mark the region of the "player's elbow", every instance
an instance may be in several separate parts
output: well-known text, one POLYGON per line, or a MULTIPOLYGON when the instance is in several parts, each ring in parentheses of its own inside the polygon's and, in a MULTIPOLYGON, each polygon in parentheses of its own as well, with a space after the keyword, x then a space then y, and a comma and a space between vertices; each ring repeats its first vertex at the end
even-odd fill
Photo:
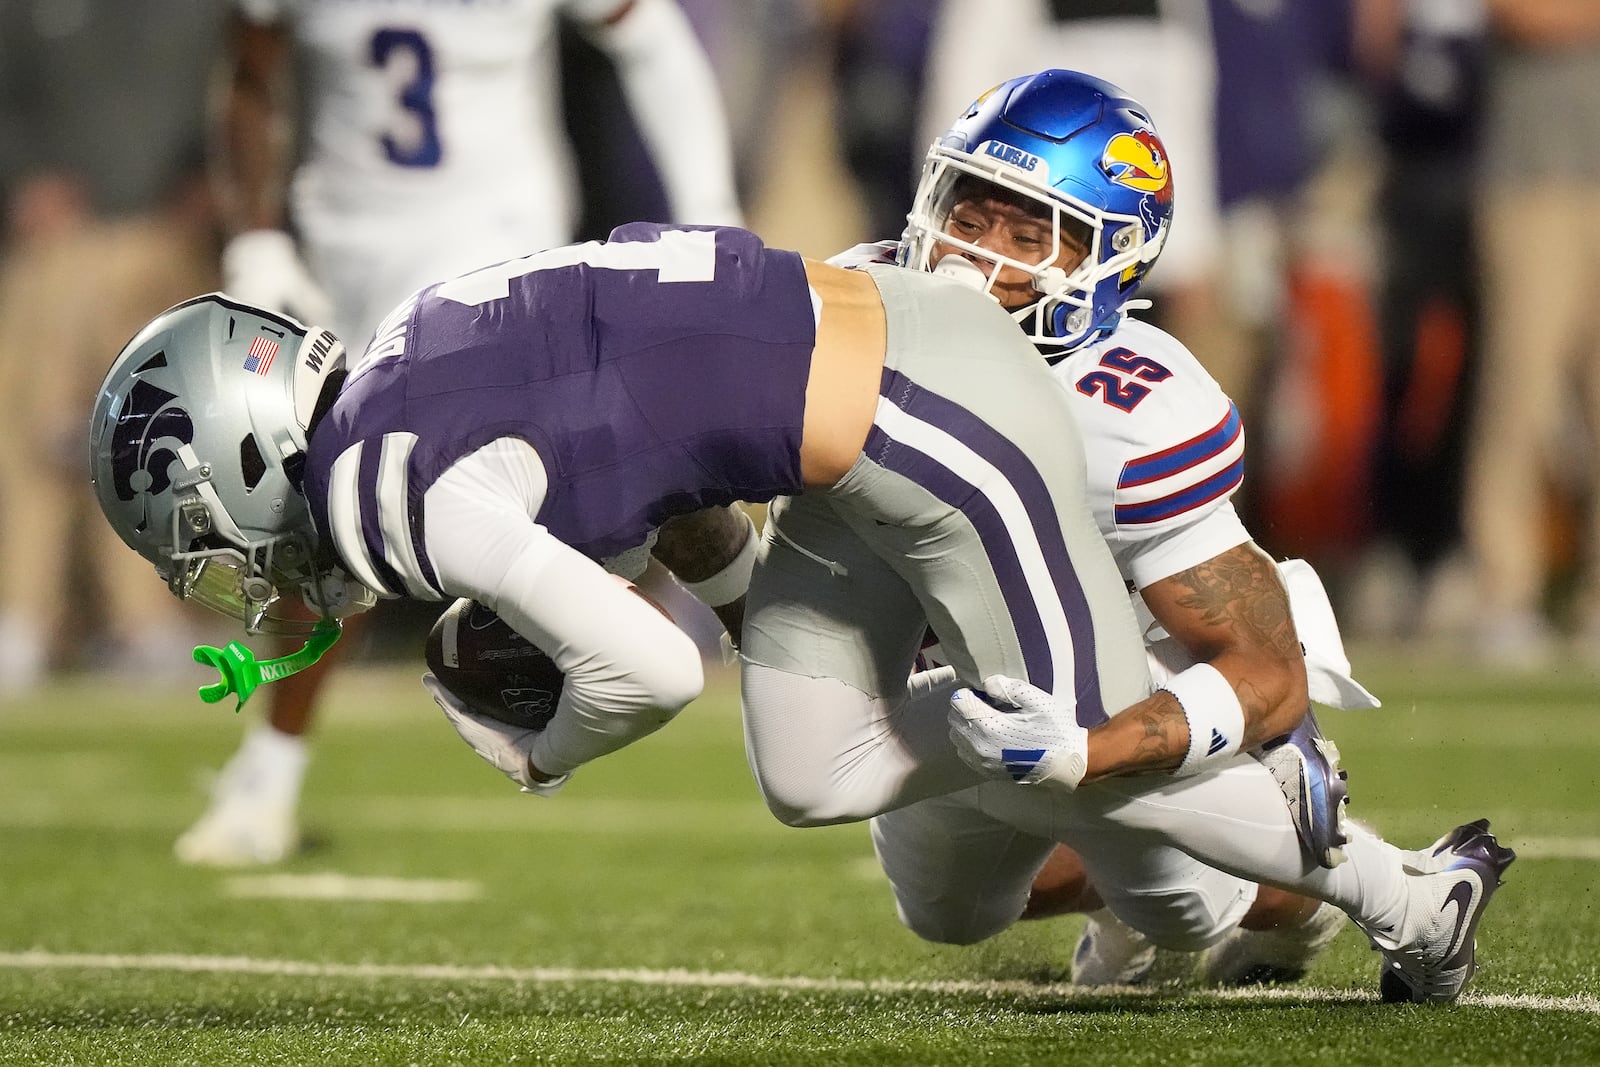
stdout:
POLYGON ((703 692, 704 676, 698 649, 687 635, 673 627, 662 629, 662 636, 629 649, 626 655, 601 657, 574 667, 567 675, 564 701, 583 719, 594 720, 589 728, 601 733, 639 736, 663 726, 703 692))
POLYGON ((656 645, 649 654, 640 658, 632 665, 629 681, 636 691, 639 702, 672 717, 702 694, 704 687, 703 664, 697 647, 688 635, 674 628, 670 637, 656 645))
POLYGON ((859 820, 853 816, 836 814, 827 811, 790 803, 781 798, 765 797, 769 811, 784 825, 793 828, 813 828, 841 824, 859 820))
POLYGON ((1307 675, 1303 658, 1299 655, 1264 655, 1259 653, 1246 657, 1229 658, 1224 672, 1239 695, 1245 716, 1245 747, 1252 747, 1287 733, 1298 725, 1309 704, 1307 675))

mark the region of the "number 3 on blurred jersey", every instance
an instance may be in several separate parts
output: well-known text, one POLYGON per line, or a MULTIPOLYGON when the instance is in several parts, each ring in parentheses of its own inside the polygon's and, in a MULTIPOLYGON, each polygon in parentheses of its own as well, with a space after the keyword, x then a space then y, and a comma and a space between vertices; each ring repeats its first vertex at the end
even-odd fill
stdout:
POLYGON ((426 168, 437 166, 443 157, 433 102, 435 72, 433 51, 421 33, 413 29, 384 28, 376 31, 371 38, 369 55, 372 64, 390 73, 410 74, 399 88, 398 102, 401 113, 380 140, 386 158, 398 166, 426 168))

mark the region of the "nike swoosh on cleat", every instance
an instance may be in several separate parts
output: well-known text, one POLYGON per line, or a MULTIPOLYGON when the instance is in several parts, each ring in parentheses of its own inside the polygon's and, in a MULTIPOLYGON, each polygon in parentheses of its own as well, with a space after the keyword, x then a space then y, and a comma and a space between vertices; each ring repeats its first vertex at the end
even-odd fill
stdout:
POLYGON ((1453 903, 1456 907, 1455 928, 1448 946, 1448 950, 1443 957, 1448 963, 1458 952, 1463 928, 1470 913, 1474 895, 1473 887, 1470 881, 1462 880, 1455 884, 1440 909, 1441 913, 1453 903))

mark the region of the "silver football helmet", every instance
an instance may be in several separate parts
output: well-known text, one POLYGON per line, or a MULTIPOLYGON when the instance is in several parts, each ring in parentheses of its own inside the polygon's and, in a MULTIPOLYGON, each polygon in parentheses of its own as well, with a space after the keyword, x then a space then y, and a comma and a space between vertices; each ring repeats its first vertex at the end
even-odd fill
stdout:
POLYGON ((178 598, 193 600, 243 622, 247 631, 303 635, 313 624, 293 617, 283 596, 296 592, 321 617, 340 617, 370 607, 376 598, 320 553, 301 484, 309 428, 320 404, 330 403, 344 371, 344 345, 328 332, 211 292, 164 311, 135 335, 114 361, 98 393, 90 430, 90 477, 103 512, 122 540, 152 563, 178 598))

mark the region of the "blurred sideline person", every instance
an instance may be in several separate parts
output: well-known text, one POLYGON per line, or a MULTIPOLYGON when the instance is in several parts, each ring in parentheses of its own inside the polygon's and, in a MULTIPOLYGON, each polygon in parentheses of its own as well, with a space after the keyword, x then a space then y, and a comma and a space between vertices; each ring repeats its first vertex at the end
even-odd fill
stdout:
POLYGON ((1478 610, 1463 549, 1463 494, 1467 451, 1472 437, 1474 388, 1481 361, 1483 300, 1478 235, 1473 217, 1478 191, 1476 168, 1488 32, 1486 0, 1362 0, 1355 4, 1356 55, 1376 105, 1380 184, 1372 209, 1380 243, 1375 305, 1381 348, 1381 397, 1372 450, 1371 542, 1351 616, 1372 638, 1458 637, 1478 610))
MULTIPOLYGON (((1218 270, 1228 331, 1200 351, 1208 372, 1237 403, 1245 420, 1260 431, 1272 413, 1257 406, 1279 371, 1294 337, 1289 323, 1295 278, 1310 269, 1314 247, 1304 247, 1315 231, 1319 172, 1333 162, 1313 119, 1331 74, 1341 74, 1349 31, 1344 1, 1312 0, 1208 0, 1209 26, 1216 76, 1214 117, 1215 167, 1220 225, 1218 270)), ((1181 230, 1189 225, 1188 199, 1192 176, 1180 152, 1185 200, 1181 230)), ((1253 490, 1247 485, 1233 503, 1249 519, 1253 504, 1239 499, 1253 490)))
POLYGON ((1466 485, 1465 529, 1479 584, 1474 653, 1482 661, 1520 669, 1548 666, 1558 652, 1556 633, 1543 604, 1550 566, 1544 493, 1553 478, 1577 466, 1587 481, 1577 601, 1577 648, 1589 658, 1600 658, 1600 471, 1592 459, 1600 432, 1600 317, 1595 298, 1600 276, 1594 250, 1600 246, 1600 6, 1583 0, 1489 0, 1491 41, 1487 66, 1476 211, 1483 275, 1483 351, 1466 485), (1562 455, 1563 431, 1572 414, 1582 414, 1588 435, 1579 440, 1589 456, 1562 455), (1561 234, 1547 249, 1529 234, 1561 234))
MULTIPOLYGON (((88 0, 72 5, 0 4, 0 391, 8 404, 0 451, 0 698, 25 694, 45 679, 64 626, 88 596, 101 606, 94 621, 112 641, 105 661, 121 671, 178 673, 183 661, 173 654, 193 640, 188 621, 171 603, 151 603, 154 579, 95 523, 81 522, 94 505, 81 486, 84 421, 105 357, 151 315, 184 295, 215 286, 215 219, 202 177, 207 67, 221 28, 209 5, 195 0, 164 0, 136 6, 117 0, 88 0), (94 585, 82 588, 77 578, 86 573, 94 585), (137 87, 137 106, 130 106, 130 87, 137 87)), ((72 634, 80 648, 100 636, 81 627, 72 634)))
MULTIPOLYGON (((1166 239, 1173 191, 1165 151, 1144 110, 1111 85, 1070 72, 1054 71, 1009 82, 982 96, 931 154, 898 261, 988 291, 1058 365, 1070 418, 1089 426, 1090 509, 1111 534, 1109 550, 1140 586, 1160 691, 1127 707, 1061 674, 1034 684, 986 675, 958 652, 940 651, 954 666, 906 678, 921 630, 918 601, 847 533, 857 526, 824 495, 774 501, 746 607, 742 647, 747 753, 769 809, 790 826, 822 825, 868 818, 903 921, 927 940, 966 944, 997 934, 1024 913, 1036 875, 1058 842, 1073 846, 1093 881, 1096 897, 1161 943, 1196 949, 1227 937, 1261 899, 1253 924, 1283 929, 1265 939, 1241 935, 1209 962, 1226 981, 1298 976, 1343 923, 1307 895, 1345 909, 1386 954, 1381 989, 1386 1000, 1453 999, 1473 970, 1460 930, 1437 924, 1438 902, 1469 885, 1496 885, 1507 856, 1478 823, 1452 830, 1426 855, 1400 853, 1368 832, 1338 824, 1344 794, 1335 759, 1308 717, 1307 669, 1280 576, 1226 505, 1242 471, 1242 443, 1233 406, 1178 343, 1121 315, 1166 239), (1404 950, 1369 908, 1404 910, 1404 950), (1271 742, 1284 781, 1242 752, 1271 742), (820 651, 842 667, 819 674, 811 661, 820 651), (982 675, 982 692, 958 686, 982 675), (1257 891, 1261 881, 1292 893, 1257 891), (949 725, 935 712, 949 700, 949 725)), ((1319 696, 1339 704, 1371 699, 1350 678, 1326 599, 1309 568, 1288 566, 1317 656, 1319 696)), ((1099 984, 1145 978, 1154 948, 1106 915, 1092 924, 1074 969, 1079 980, 1099 984)), ((1004 497, 982 488, 993 471, 971 462, 948 469, 951 484, 1004 515, 1004 497)), ((1023 635, 1041 623, 1021 600, 1011 624, 1023 635)), ((899 558, 920 561, 919 546, 907 545, 899 558)))
POLYGON ((679 0, 707 53, 721 84, 735 157, 735 168, 747 206, 765 183, 775 139, 774 132, 782 126, 785 88, 800 66, 808 62, 813 39, 828 14, 817 0, 679 0))
MULTIPOLYGON (((625 96, 660 172, 673 219, 722 225, 741 221, 720 98, 704 53, 674 0, 534 0, 442 5, 424 0, 354 0, 332 5, 293 0, 235 0, 231 79, 223 107, 224 178, 236 232, 224 252, 225 289, 235 297, 330 326, 337 337, 362 345, 386 312, 427 282, 570 240, 579 215, 570 156, 562 129, 555 57, 559 19, 573 19, 615 63, 625 96), (287 189, 290 117, 298 103, 300 158, 287 189)), ((305 740, 331 661, 271 688, 266 720, 251 730, 215 783, 210 808, 175 844, 185 862, 222 865, 277 862, 298 847, 297 806, 308 754, 305 740)), ((580 122, 588 104, 580 99, 570 107, 580 122)))
MULTIPOLYGON (((845 266, 894 261, 937 273, 967 272, 1019 318, 1071 402, 1085 446, 1093 515, 1133 596, 1158 679, 1206 662, 1236 691, 1279 719, 1285 733, 1257 753, 1301 806, 1302 839, 1313 859, 1328 867, 1342 861, 1346 791, 1335 747, 1322 738, 1306 698, 1342 707, 1377 705, 1353 680, 1322 584, 1303 561, 1275 567, 1250 538, 1230 502, 1244 476, 1244 434, 1239 411, 1177 339, 1128 315, 1148 302, 1131 299, 1157 261, 1159 245, 1127 276, 1109 275, 1083 283, 1082 299, 1096 301, 1100 325, 1090 330, 1038 323, 1037 266, 1060 225, 1059 269, 1070 275, 1092 247, 1110 259, 1115 216, 1144 217, 1166 240, 1176 189, 1160 135, 1131 100, 1121 104, 1137 122, 1096 119, 1096 109, 1123 95, 1115 86, 1068 71, 1053 70, 1007 82, 975 103, 929 151, 903 241, 863 245, 830 261, 845 266), (1070 214, 1053 210, 1059 196, 1069 195, 1070 214)), ((1098 891, 1088 886, 1082 860, 1059 846, 1036 880, 1024 918, 1092 910, 1073 962, 1073 979, 1084 984, 1128 984, 1150 977, 1157 946, 1100 904, 1110 899, 1181 949, 1221 942, 1204 963, 1212 981, 1297 979, 1344 922, 1337 908, 1268 888, 1243 885, 1174 851, 1164 880, 1098 891), (1247 904, 1236 932, 1227 927, 1172 933, 1193 893, 1247 904), (1172 922, 1151 923, 1150 911, 1163 912, 1172 922)), ((916 826, 926 813, 907 809, 874 819, 875 837, 891 877, 905 866, 901 827, 916 826)))
POLYGON ((877 0, 846 5, 838 26, 832 67, 838 88, 835 107, 840 155, 860 192, 866 224, 870 232, 894 232, 903 226, 907 201, 923 150, 918 105, 922 94, 929 43, 940 6, 922 0, 877 0))

